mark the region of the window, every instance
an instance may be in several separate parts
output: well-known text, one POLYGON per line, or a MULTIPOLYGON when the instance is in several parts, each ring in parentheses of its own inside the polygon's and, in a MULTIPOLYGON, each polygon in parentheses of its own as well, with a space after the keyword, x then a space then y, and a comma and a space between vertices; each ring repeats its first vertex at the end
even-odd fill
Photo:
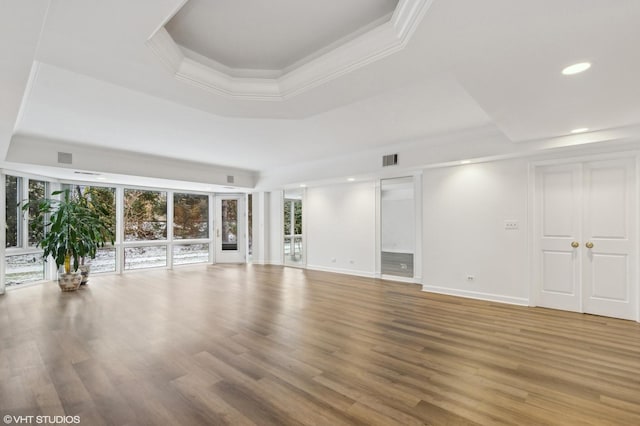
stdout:
POLYGON ((102 221, 111 225, 111 229, 115 236, 116 228, 116 211, 115 192, 115 188, 91 186, 84 187, 76 186, 76 191, 81 191, 88 198, 90 203, 95 202, 107 207, 107 214, 102 217, 102 221))
POLYGON ((174 245, 173 250, 173 261, 174 265, 181 265, 199 263, 205 263, 209 261, 209 244, 187 244, 183 245, 174 245))
POLYGON ((113 247, 104 247, 97 250, 96 257, 90 261, 91 269, 91 273, 116 272, 116 249, 113 247))
POLYGON ((45 181, 29 180, 28 187, 28 198, 31 203, 28 210, 28 242, 30 247, 36 247, 41 239, 44 237, 44 223, 41 217, 36 216, 37 214, 37 202, 47 197, 47 190, 46 192, 47 185, 45 181))
POLYGON ((166 240, 167 236, 167 192, 128 189, 124 189, 124 229, 125 241, 166 240))
MULTIPOLYGON (((102 223, 109 224, 115 236, 116 228, 116 205, 115 188, 109 187, 92 186, 79 184, 62 184, 62 190, 69 190, 78 195, 82 195, 88 199, 90 203, 94 202, 106 207, 106 214, 102 216, 102 223)), ((91 265, 91 273, 116 272, 116 249, 112 246, 108 245, 97 250, 95 259, 86 259, 87 263, 91 265)))
POLYGON ((157 245, 153 246, 143 246, 127 247, 124 249, 125 259, 125 270, 143 269, 146 268, 163 267, 167 265, 167 247, 164 245, 157 245))
MULTIPOLYGON (((98 249, 95 259, 89 261, 92 273, 124 271, 140 269, 184 265, 210 262, 212 246, 210 195, 181 192, 175 192, 171 198, 168 191, 93 186, 88 183, 66 183, 59 186, 63 190, 68 190, 86 197, 90 202, 95 201, 108 208, 101 220, 111 226, 114 233, 122 232, 117 242, 98 249), (173 209, 167 209, 168 198, 172 199, 173 209), (123 218, 122 224, 115 222, 119 216, 123 218), (172 232, 167 231, 170 224, 172 232)), ((6 176, 6 253, 4 261, 6 266, 5 282, 7 286, 16 286, 23 283, 55 278, 53 268, 48 268, 42 257, 42 250, 36 246, 44 234, 46 220, 37 219, 36 209, 31 207, 24 212, 21 208, 22 202, 27 199, 32 202, 51 196, 50 182, 24 177, 6 176)), ((237 248, 237 219, 238 200, 225 200, 223 207, 222 228, 224 232, 224 248, 229 249, 237 248)))
POLYGON ((182 193, 174 193, 174 204, 173 233, 174 239, 205 239, 209 237, 209 197, 206 195, 202 195, 182 193))
POLYGON ((285 193, 284 206, 283 204, 284 246, 285 264, 290 265, 299 265, 303 263, 303 247, 302 224, 302 200, 295 198, 287 198, 287 196, 294 197, 302 197, 297 191, 289 191, 289 194, 285 193))
POLYGON ((41 253, 28 253, 30 254, 10 255, 6 256, 5 283, 7 287, 35 281, 39 281, 45 279, 44 270, 44 260, 41 253))
POLYGON ((36 202, 48 196, 47 183, 43 181, 7 175, 5 179, 5 188, 6 238, 5 275, 4 280, 6 286, 17 286, 21 284, 45 279, 45 263, 42 257, 42 250, 36 247, 44 235, 44 221, 36 218, 36 205, 31 205, 25 215, 22 210, 21 205, 26 198, 31 202, 36 202))
POLYGON ((237 235, 237 218, 238 200, 232 199, 222 200, 222 219, 221 223, 222 233, 222 251, 234 251, 238 250, 237 235))
POLYGON ((20 244, 20 209, 18 206, 20 199, 21 178, 13 176, 7 175, 6 180, 5 208, 6 214, 6 247, 18 247, 20 244))

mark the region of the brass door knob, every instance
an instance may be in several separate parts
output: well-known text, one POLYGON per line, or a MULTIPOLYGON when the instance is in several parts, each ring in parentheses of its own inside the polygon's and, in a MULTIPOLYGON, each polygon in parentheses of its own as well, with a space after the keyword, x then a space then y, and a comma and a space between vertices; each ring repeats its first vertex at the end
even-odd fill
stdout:
POLYGON ((594 247, 594 244, 591 242, 587 242, 585 245, 586 247, 590 249, 594 247))
POLYGON ((579 243, 576 241, 575 241, 571 243, 571 247, 576 248, 580 247, 579 246, 579 243))

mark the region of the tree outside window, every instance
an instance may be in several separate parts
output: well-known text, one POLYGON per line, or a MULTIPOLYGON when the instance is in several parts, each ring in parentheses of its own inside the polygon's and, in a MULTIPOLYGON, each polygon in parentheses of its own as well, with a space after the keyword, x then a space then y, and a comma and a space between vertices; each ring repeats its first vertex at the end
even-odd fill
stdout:
POLYGON ((167 239, 167 192, 153 191, 130 189, 125 189, 124 194, 124 231, 126 241, 163 240, 167 239))

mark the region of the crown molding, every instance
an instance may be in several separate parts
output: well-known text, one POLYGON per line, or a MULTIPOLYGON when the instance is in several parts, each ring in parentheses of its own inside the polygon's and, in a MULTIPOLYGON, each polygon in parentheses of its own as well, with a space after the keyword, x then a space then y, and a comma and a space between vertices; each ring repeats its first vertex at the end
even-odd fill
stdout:
POLYGON ((397 52, 405 47, 425 14, 434 0, 400 0, 394 12, 389 20, 317 56, 311 55, 309 60, 305 58, 290 68, 283 70, 236 70, 225 66, 212 59, 199 57, 177 45, 164 26, 160 26, 147 41, 147 45, 176 78, 217 94, 231 98, 260 101, 281 101, 295 96, 397 52))

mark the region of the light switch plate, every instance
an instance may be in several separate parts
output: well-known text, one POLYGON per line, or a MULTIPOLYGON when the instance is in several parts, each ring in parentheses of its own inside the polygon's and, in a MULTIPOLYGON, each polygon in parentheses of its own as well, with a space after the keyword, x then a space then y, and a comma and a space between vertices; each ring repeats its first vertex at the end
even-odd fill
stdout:
POLYGON ((519 228, 519 224, 518 220, 505 220, 504 225, 505 230, 518 230, 519 228))

